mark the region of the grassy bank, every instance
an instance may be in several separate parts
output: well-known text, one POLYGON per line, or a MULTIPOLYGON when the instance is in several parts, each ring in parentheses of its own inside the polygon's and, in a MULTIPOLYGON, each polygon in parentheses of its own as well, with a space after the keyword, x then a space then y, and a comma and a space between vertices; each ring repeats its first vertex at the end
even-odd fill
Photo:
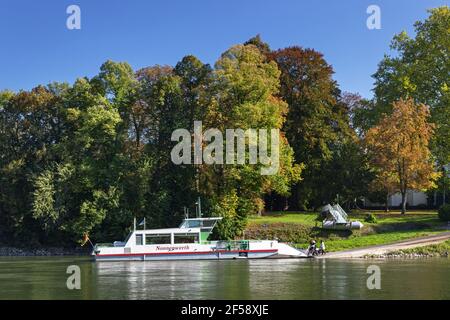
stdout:
POLYGON ((246 238, 251 239, 277 239, 284 242, 290 242, 295 244, 299 247, 305 248, 311 239, 321 240, 325 240, 329 252, 336 251, 345 250, 374 245, 386 244, 398 241, 414 238, 436 234, 443 231, 444 224, 438 219, 436 211, 416 211, 401 215, 400 212, 392 211, 388 213, 370 211, 377 217, 377 223, 368 223, 363 221, 368 212, 354 212, 348 216, 352 220, 358 220, 364 223, 364 227, 360 230, 344 230, 340 231, 326 230, 321 229, 321 223, 316 221, 317 213, 296 212, 286 213, 278 213, 276 212, 260 216, 251 217, 245 233, 246 238))
POLYGON ((387 254, 387 256, 416 257, 449 257, 450 249, 450 240, 439 244, 435 244, 427 246, 414 248, 410 249, 401 250, 393 252, 387 254))

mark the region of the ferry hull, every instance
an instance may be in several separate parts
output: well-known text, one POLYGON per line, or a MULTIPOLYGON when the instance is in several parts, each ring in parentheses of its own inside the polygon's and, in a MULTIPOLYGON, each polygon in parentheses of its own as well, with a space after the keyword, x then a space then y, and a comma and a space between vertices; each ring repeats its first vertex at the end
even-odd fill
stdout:
POLYGON ((95 255, 95 260, 98 261, 157 261, 180 260, 218 260, 241 259, 256 259, 267 258, 275 256, 278 254, 278 250, 250 250, 246 251, 234 251, 212 252, 203 252, 181 253, 147 253, 125 254, 101 254, 95 255))

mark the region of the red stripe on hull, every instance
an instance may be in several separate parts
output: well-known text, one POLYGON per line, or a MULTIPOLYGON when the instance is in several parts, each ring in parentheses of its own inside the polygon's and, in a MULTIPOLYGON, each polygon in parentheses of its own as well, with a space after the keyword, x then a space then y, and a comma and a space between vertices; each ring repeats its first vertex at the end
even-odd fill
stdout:
POLYGON ((128 256, 159 255, 174 255, 179 254, 177 255, 202 254, 223 253, 264 253, 262 252, 271 253, 275 253, 279 250, 277 249, 272 249, 268 250, 235 250, 229 251, 225 250, 215 251, 209 251, 187 252, 161 252, 155 253, 157 252, 149 253, 141 253, 119 254, 99 254, 95 256, 102 257, 126 256, 128 256))

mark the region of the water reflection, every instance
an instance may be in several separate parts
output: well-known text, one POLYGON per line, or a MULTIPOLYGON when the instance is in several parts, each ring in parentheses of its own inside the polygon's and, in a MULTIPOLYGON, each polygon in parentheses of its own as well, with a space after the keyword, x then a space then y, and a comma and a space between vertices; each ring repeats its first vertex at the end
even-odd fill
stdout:
POLYGON ((294 259, 278 260, 198 261, 97 262, 76 258, 0 258, 0 299, 242 299, 450 299, 450 259, 404 260, 392 261, 376 260, 298 260, 294 259), (70 264, 80 265, 82 277, 82 290, 68 290, 66 286, 67 275, 66 270, 70 264), (367 266, 375 264, 381 268, 381 290, 368 290, 366 286, 367 276, 367 266))

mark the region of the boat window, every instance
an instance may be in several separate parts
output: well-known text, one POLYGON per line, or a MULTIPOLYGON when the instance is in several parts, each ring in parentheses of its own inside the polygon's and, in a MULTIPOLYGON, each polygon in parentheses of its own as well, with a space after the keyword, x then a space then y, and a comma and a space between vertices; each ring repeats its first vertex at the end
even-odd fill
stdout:
POLYGON ((187 233, 185 234, 174 234, 174 242, 175 244, 180 243, 198 243, 199 239, 199 237, 197 233, 193 234, 189 234, 187 233))
POLYGON ((201 226, 201 221, 197 220, 189 220, 191 221, 186 221, 188 222, 187 227, 190 228, 197 228, 201 226))
POLYGON ((171 235, 169 234, 147 234, 146 237, 146 244, 171 244, 171 235))
POLYGON ((128 242, 131 237, 133 233, 134 232, 130 232, 124 242, 127 243, 128 243, 128 242))
POLYGON ((211 228, 215 226, 213 225, 215 225, 217 221, 215 220, 204 220, 203 223, 203 227, 207 228, 211 228))
POLYGON ((136 234, 136 245, 143 245, 143 235, 141 234, 136 234))

